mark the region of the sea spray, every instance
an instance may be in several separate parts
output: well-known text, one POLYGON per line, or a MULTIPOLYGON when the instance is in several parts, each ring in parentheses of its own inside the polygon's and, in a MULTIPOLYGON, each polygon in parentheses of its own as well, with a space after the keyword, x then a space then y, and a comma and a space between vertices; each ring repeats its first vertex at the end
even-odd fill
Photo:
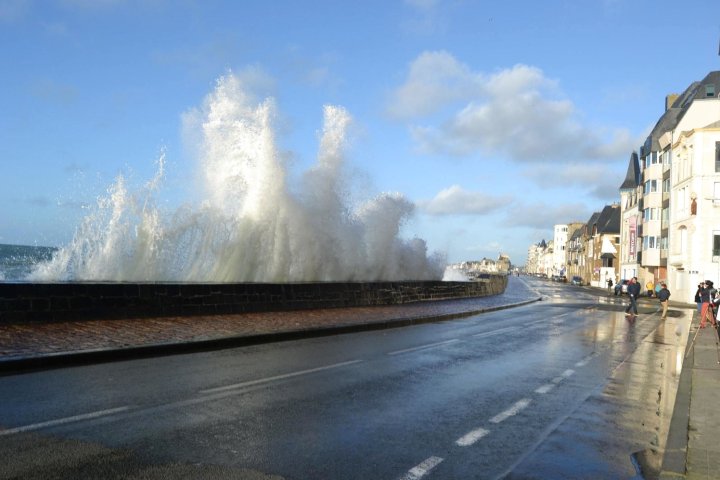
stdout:
POLYGON ((273 122, 277 112, 273 99, 255 103, 238 77, 230 74, 220 78, 214 90, 191 116, 199 133, 198 158, 202 180, 201 200, 164 214, 157 206, 165 171, 165 153, 160 156, 155 177, 134 192, 120 175, 76 230, 73 240, 58 251, 51 260, 37 266, 28 279, 51 281, 159 281, 226 282, 362 281, 430 280, 442 278, 445 261, 439 254, 429 255, 424 239, 400 239, 401 226, 413 215, 414 205, 400 194, 384 193, 356 207, 348 203, 345 149, 351 117, 344 108, 326 105, 317 163, 304 174, 295 189, 291 188, 287 168, 277 147, 273 122))

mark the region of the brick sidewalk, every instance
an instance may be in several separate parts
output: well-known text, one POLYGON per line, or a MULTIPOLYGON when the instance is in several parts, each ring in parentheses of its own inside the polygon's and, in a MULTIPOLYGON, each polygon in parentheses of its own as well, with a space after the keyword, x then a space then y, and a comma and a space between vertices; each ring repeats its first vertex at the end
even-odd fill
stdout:
POLYGON ((482 299, 466 299, 423 302, 402 305, 238 314, 110 320, 92 320, 49 323, 32 323, 12 325, 0 325, 0 363, 18 359, 102 350, 119 350, 150 346, 196 343, 220 339, 247 337, 292 332, 311 332, 320 329, 376 325, 380 328, 394 322, 413 322, 425 319, 430 320, 463 316, 490 310, 482 299))

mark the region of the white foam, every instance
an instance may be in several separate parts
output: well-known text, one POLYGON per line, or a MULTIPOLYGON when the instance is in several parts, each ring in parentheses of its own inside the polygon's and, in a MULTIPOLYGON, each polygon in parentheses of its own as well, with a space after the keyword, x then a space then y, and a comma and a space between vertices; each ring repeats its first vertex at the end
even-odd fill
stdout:
POLYGON ((163 214, 158 207, 165 170, 165 153, 158 158, 156 175, 141 188, 133 192, 120 175, 77 229, 73 241, 59 250, 51 261, 38 265, 30 275, 31 280, 282 282, 299 281, 361 281, 441 279, 445 262, 440 254, 429 255, 424 239, 400 239, 401 226, 413 213, 414 205, 400 194, 382 194, 356 207, 347 203, 344 148, 351 117, 344 108, 326 105, 317 163, 303 175, 299 185, 288 185, 289 174, 277 146, 273 124, 277 109, 272 98, 255 104, 238 77, 230 74, 219 79, 215 89, 192 115, 199 141, 198 162, 201 179, 200 200, 163 214))

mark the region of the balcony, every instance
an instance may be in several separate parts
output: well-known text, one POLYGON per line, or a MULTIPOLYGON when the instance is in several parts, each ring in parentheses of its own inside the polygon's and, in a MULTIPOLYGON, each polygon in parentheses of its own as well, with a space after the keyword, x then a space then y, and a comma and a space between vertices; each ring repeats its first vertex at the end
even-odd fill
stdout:
POLYGON ((668 265, 674 267, 678 268, 683 266, 685 260, 685 256, 682 254, 672 254, 668 256, 668 265))

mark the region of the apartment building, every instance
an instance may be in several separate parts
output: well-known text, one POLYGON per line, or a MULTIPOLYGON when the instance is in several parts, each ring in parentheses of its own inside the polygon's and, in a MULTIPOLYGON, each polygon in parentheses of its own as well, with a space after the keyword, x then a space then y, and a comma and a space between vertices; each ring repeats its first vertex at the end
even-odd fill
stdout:
POLYGON ((626 176, 620 187, 621 221, 620 236, 620 256, 619 273, 614 282, 624 279, 628 279, 638 276, 640 268, 639 259, 640 255, 639 244, 639 230, 642 225, 642 220, 639 215, 639 200, 642 196, 641 170, 637 152, 633 152, 630 157, 626 176))
MULTIPOLYGON (((697 284, 703 279, 711 279, 716 282, 720 279, 720 190, 720 79, 720 72, 711 72, 702 81, 692 83, 681 95, 669 95, 666 99, 666 109, 640 150, 641 180, 642 189, 638 205, 639 266, 637 275, 643 283, 666 281, 677 300, 692 301, 697 284)), ((630 227, 627 235, 623 234, 623 245, 632 248, 630 227)), ((623 211, 623 218, 631 219, 633 215, 631 211, 623 211)))

